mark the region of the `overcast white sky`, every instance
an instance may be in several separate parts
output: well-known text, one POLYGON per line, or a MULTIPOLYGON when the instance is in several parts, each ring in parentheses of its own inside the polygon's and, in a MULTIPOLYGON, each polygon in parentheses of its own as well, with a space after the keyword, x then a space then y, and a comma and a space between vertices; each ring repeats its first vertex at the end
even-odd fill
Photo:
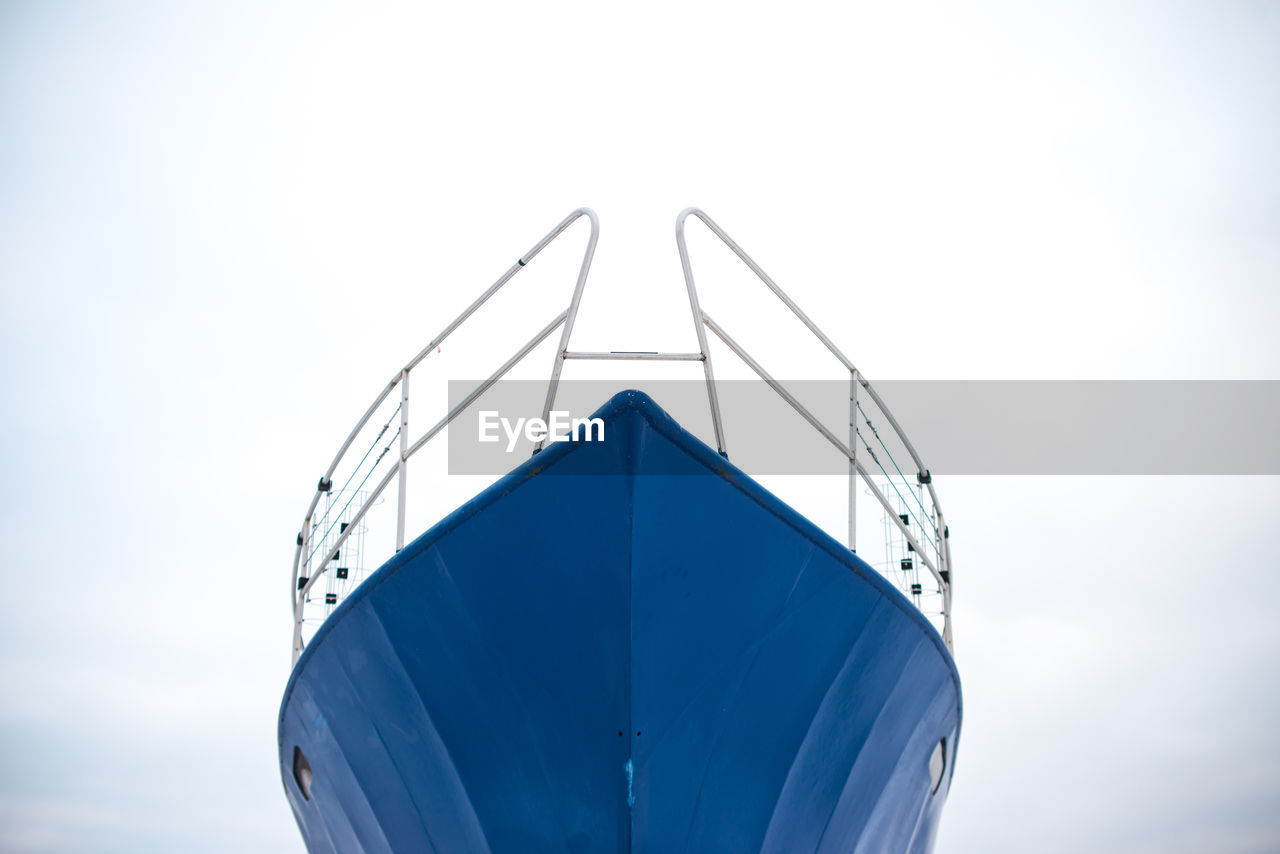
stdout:
MULTIPOLYGON (((760 260, 872 378, 1280 379, 1280 3, 1253 2, 1032 4, 452 4, 447 6, 0 2, 0 461, 6 541, 0 623, 0 852, 301 851, 276 768, 275 715, 288 672, 287 574, 296 530, 318 472, 379 386, 465 303, 572 207, 599 210, 604 230, 580 331, 584 349, 692 348, 670 227, 684 205, 704 206, 760 260)), ((1259 852, 1280 850, 1280 622, 1276 621, 1280 485, 1275 478, 964 478, 938 482, 957 558, 956 641, 967 707, 959 762, 937 852, 1259 852)), ((536 303, 537 317, 497 316, 489 338, 515 345, 558 310, 559 294, 536 303)), ((798 355, 774 363, 781 376, 819 376, 798 355)), ((571 275, 576 244, 543 268, 571 275)), ((464 358, 447 364, 457 377, 482 372, 464 358)))

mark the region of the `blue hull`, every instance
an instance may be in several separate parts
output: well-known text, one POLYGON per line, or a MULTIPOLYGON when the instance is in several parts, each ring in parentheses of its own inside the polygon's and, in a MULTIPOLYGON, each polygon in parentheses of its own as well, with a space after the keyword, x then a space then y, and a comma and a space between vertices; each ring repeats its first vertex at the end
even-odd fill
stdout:
POLYGON ((605 442, 554 443, 403 549, 344 602, 307 646, 289 681, 279 718, 279 755, 286 792, 310 852, 655 852, 925 852, 931 848, 953 769, 962 704, 955 665, 938 635, 908 600, 862 561, 693 437, 642 394, 623 391, 603 407, 605 442), (309 798, 295 779, 295 748, 312 769, 309 798), (940 782, 929 761, 945 738, 945 763, 940 782))

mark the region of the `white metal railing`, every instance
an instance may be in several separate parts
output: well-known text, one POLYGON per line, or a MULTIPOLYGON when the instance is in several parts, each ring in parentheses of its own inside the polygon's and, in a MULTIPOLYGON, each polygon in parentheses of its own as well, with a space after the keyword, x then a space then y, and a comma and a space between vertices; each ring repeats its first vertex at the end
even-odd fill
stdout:
MULTIPOLYGON (((848 544, 853 551, 857 546, 856 495, 859 478, 936 581, 941 598, 942 637, 951 648, 951 563, 947 530, 928 469, 876 391, 826 335, 726 233, 702 211, 688 207, 676 220, 676 239, 699 348, 699 352, 578 352, 568 348, 598 239, 599 221, 592 210, 583 207, 571 213, 509 268, 486 291, 395 374, 358 421, 323 474, 304 517, 294 557, 291 599, 294 626, 292 652, 295 663, 302 651, 309 606, 321 608, 321 621, 345 594, 326 590, 323 600, 312 601, 322 579, 355 533, 363 536, 365 515, 379 500, 393 478, 398 478, 395 549, 404 547, 408 460, 557 329, 561 331, 541 416, 546 422, 554 405, 565 360, 702 362, 717 451, 727 456, 722 417, 706 332, 707 328, 848 460, 848 544), (569 304, 509 359, 411 444, 409 437, 410 373, 440 344, 576 220, 587 217, 591 230, 569 304), (700 307, 686 242, 685 225, 690 215, 697 218, 781 300, 849 373, 849 432, 847 444, 816 417, 700 307), (335 495, 333 477, 372 418, 398 388, 400 401, 335 495), (910 456, 917 476, 913 486, 883 441, 872 417, 884 420, 910 456), (368 482, 394 447, 397 453, 371 489, 368 482), (916 514, 903 492, 916 496, 921 513, 916 514), (880 483, 894 492, 900 506, 895 507, 880 483), (880 470, 879 476, 866 467, 867 458, 880 470), (882 449, 879 455, 870 444, 873 437, 882 449), (325 509, 317 515, 322 499, 327 498, 325 509), (392 423, 398 427, 388 438, 392 423)), ((913 583, 904 587, 919 602, 921 584, 913 583)))
MULTIPOLYGON (((857 541, 856 508, 857 476, 861 478, 895 523, 900 532, 934 577, 942 597, 943 637, 949 648, 953 646, 951 626, 951 564, 949 552, 949 535, 929 472, 908 437, 874 388, 839 349, 753 259, 717 224, 701 210, 690 207, 681 212, 677 218, 676 235, 682 266, 699 330, 699 341, 705 353, 705 334, 701 331, 704 324, 827 440, 849 460, 848 541, 850 549, 856 551, 857 541), (690 216, 696 217, 752 271, 832 354, 850 375, 849 440, 847 445, 838 438, 707 315, 698 308, 685 235, 685 223, 690 216), (927 488, 933 510, 933 527, 936 531, 932 559, 927 553, 858 457, 857 444, 861 435, 857 423, 858 413, 865 413, 858 400, 859 387, 865 391, 908 452, 916 468, 918 483, 927 488)), ((717 438, 721 452, 725 451, 709 360, 706 373, 717 438)))
MULTIPOLYGON (((599 233, 598 217, 591 209, 580 208, 569 215, 502 274, 489 288, 450 323, 391 379, 350 432, 321 478, 309 505, 298 537, 293 566, 291 591, 294 626, 292 652, 295 663, 303 648, 303 630, 309 598, 319 579, 324 576, 351 534, 359 525, 394 477, 398 477, 396 550, 404 546, 407 479, 406 464, 412 456, 561 325, 566 324, 566 332, 571 328, 595 251, 599 233), (469 395, 410 446, 409 441, 409 380, 412 371, 465 321, 572 224, 583 216, 590 221, 590 234, 578 275, 570 310, 561 312, 469 395), (333 538, 322 535, 321 541, 329 548, 312 550, 312 541, 317 532, 315 514, 322 497, 332 490, 332 478, 356 439, 378 409, 398 387, 401 395, 399 414, 399 453, 395 461, 350 516, 346 528, 333 538)), ((336 604, 326 595, 325 607, 336 604)), ((377 463, 364 477, 369 478, 377 463)), ((330 529, 335 520, 327 519, 330 529)))

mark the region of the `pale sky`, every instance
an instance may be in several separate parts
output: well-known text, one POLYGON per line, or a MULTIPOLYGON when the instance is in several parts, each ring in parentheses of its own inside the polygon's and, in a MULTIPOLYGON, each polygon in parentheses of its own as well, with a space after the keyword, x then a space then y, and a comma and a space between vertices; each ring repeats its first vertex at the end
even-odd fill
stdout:
MULTIPOLYGON (((1030 4, 454 4, 450 7, 372 4, 0 3, 0 431, 8 544, 0 623, 0 852, 301 852, 276 765, 275 718, 289 669, 288 571, 296 533, 317 475, 368 401, 406 359, 570 209, 587 204, 601 213, 602 236, 577 338, 585 349, 694 349, 672 236, 675 213, 689 204, 705 207, 776 277, 872 379, 1280 379, 1280 2, 1030 4)), ((1268 477, 973 478, 937 482, 954 537, 956 646, 965 699, 964 732, 936 852, 1259 852, 1280 850, 1280 622, 1276 616, 1280 482, 1268 477)), ((528 276, 549 285, 440 360, 454 378, 483 375, 561 308, 581 237, 528 276)), ((803 349, 780 349, 771 359, 778 376, 827 377, 803 349)), ((420 506, 415 532, 475 490, 470 481, 440 485, 439 506, 420 506)), ((746 280, 706 284, 708 311, 732 311, 746 280)), ((839 504, 815 510, 803 489, 787 499, 825 523, 842 518, 839 504)))

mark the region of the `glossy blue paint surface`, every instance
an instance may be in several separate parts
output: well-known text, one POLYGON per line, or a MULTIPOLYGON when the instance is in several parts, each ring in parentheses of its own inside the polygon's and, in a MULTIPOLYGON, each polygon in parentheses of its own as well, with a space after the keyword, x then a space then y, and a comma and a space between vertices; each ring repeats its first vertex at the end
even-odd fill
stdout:
POLYGON ((308 645, 290 680, 279 718, 279 749, 285 789, 310 851, 483 852, 922 852, 930 849, 950 780, 960 721, 960 689, 953 661, 935 632, 906 599, 877 573, 684 430, 643 394, 623 391, 601 408, 606 441, 552 444, 402 550, 343 603, 308 645), (302 797, 292 771, 295 746, 304 751, 313 771, 311 798, 302 797), (947 767, 937 794, 930 793, 929 756, 945 737, 947 767))

